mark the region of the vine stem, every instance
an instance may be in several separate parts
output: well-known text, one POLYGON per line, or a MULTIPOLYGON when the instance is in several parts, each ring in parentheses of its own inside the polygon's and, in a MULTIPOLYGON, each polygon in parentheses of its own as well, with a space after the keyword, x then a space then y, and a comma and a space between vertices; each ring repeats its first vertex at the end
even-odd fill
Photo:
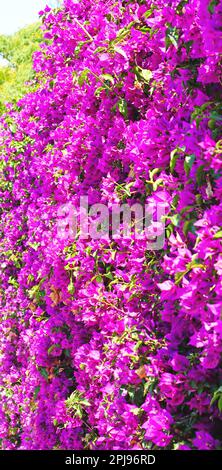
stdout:
POLYGON ((79 19, 74 18, 74 20, 78 25, 85 33, 92 43, 94 40, 93 38, 86 29, 78 20, 79 19))
POLYGON ((110 91, 112 91, 112 89, 106 84, 102 78, 90 70, 90 73, 102 83, 104 87, 110 91))
POLYGON ((103 299, 102 301, 103 303, 104 304, 112 308, 113 308, 119 312, 125 315, 126 312, 125 312, 121 309, 116 306, 108 301, 107 301, 103 299))

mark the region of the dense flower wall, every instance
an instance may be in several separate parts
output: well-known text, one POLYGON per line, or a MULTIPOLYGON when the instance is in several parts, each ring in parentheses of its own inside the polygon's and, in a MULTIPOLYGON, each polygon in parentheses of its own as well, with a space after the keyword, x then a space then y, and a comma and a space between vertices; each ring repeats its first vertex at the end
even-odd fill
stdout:
POLYGON ((121 0, 65 0, 63 9, 41 12, 46 41, 34 58, 36 77, 33 88, 15 107, 9 107, 0 124, 1 172, 0 194, 1 200, 1 277, 0 286, 1 304, 0 339, 1 356, 0 377, 1 404, 0 413, 0 435, 3 449, 217 449, 221 446, 222 376, 222 251, 222 175, 221 104, 222 0, 125 1, 121 0), (77 206, 81 195, 88 195, 90 204, 101 202, 107 205, 120 202, 166 202, 166 241, 162 250, 146 250, 146 239, 74 240, 59 237, 56 223, 58 210, 65 202, 77 206))

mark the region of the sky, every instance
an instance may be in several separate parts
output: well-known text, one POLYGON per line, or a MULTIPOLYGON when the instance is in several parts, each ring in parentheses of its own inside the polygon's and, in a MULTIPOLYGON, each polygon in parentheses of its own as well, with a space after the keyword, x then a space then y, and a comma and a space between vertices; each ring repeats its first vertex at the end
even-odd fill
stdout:
POLYGON ((20 29, 25 26, 34 22, 38 19, 38 12, 44 8, 46 4, 51 5, 53 2, 45 0, 0 0, 0 34, 4 34, 8 35, 12 34, 20 29))

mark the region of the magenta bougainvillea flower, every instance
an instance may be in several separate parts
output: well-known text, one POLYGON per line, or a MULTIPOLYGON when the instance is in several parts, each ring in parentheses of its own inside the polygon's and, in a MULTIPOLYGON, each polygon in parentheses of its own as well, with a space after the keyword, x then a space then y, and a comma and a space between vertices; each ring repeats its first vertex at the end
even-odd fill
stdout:
POLYGON ((222 0, 191 0, 167 2, 163 0, 87 0, 83 1, 64 0, 63 8, 41 12, 45 41, 34 57, 35 78, 29 91, 16 105, 10 105, 0 120, 0 200, 1 222, 0 231, 1 269, 0 374, 0 436, 3 449, 217 449, 221 448, 222 374, 222 258, 221 254, 222 186, 222 104, 221 100, 222 0), (159 251, 148 249, 144 238, 85 239, 59 236, 57 222, 59 210, 65 205, 78 209, 80 196, 88 196, 89 204, 104 203, 108 208, 117 203, 165 203, 165 243, 159 251))

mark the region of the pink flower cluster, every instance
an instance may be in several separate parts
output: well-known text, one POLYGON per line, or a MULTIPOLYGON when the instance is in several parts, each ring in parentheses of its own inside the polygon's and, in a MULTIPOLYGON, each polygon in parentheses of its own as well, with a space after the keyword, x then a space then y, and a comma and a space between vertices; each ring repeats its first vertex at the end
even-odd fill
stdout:
POLYGON ((215 449, 221 446, 222 374, 222 253, 221 249, 222 191, 222 103, 221 98, 222 0, 83 0, 65 0, 63 8, 53 11, 48 8, 42 13, 46 41, 34 58, 36 77, 32 90, 15 107, 10 106, 0 122, 1 179, 0 184, 1 309, 0 338, 1 361, 0 368, 1 417, 0 434, 3 449, 215 449), (57 213, 62 204, 70 203, 77 207, 82 195, 88 195, 90 204, 103 203, 109 206, 115 202, 166 202, 166 239, 164 249, 155 252, 146 249, 146 239, 82 240, 60 239, 57 232, 57 213))

